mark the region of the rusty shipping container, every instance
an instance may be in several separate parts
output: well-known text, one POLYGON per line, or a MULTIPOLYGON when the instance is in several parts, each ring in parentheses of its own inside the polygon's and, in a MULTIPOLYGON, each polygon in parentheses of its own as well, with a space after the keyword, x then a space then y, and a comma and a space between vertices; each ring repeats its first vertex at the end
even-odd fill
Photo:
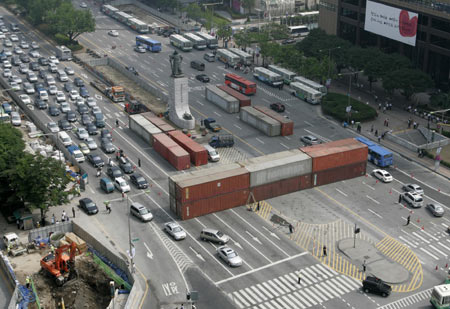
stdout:
POLYGON ((250 188, 249 187, 249 172, 237 164, 230 164, 196 171, 189 173, 176 175, 169 178, 169 192, 175 193, 176 200, 183 203, 208 198, 213 196, 250 188))
POLYGON ((328 184, 340 181, 354 178, 366 175, 366 170, 367 162, 365 159, 363 162, 355 163, 348 165, 337 167, 332 169, 315 172, 312 173, 311 178, 312 186, 319 186, 328 184))
POLYGON ((220 85, 222 86, 217 86, 219 89, 223 91, 237 99, 239 102, 239 106, 242 107, 247 106, 251 106, 251 99, 248 97, 235 90, 230 87, 225 85, 220 85))
POLYGON ((250 190, 253 194, 256 201, 264 200, 287 194, 301 190, 311 188, 311 174, 306 175, 298 176, 292 178, 284 179, 271 183, 266 184, 251 188, 250 190))
POLYGON ((240 108, 240 119, 244 122, 250 125, 259 130, 268 136, 279 136, 281 131, 281 123, 259 111, 250 106, 240 108))
POLYGON ((178 144, 189 153, 190 157, 192 163, 196 166, 204 165, 208 163, 208 155, 207 151, 204 146, 200 145, 185 134, 179 130, 175 130, 168 133, 169 136, 178 144))
POLYGON ((307 147, 302 147, 299 149, 309 155, 312 159, 312 173, 318 172, 320 171, 333 169, 341 166, 345 166, 364 161, 366 161, 368 156, 368 150, 367 146, 352 138, 340 140, 307 147))
POLYGON ((251 188, 275 182, 280 180, 287 179, 302 175, 311 174, 312 170, 312 160, 308 155, 297 149, 285 151, 248 159, 238 163, 250 172, 250 186, 251 188))
POLYGON ((165 120, 161 118, 156 116, 154 113, 150 112, 146 112, 139 115, 141 115, 148 120, 163 132, 167 133, 168 132, 175 130, 175 129, 172 125, 168 124, 165 120))
POLYGON ((165 159, 170 163, 178 170, 189 169, 190 167, 190 158, 189 154, 174 141, 170 137, 163 133, 154 135, 154 141, 153 148, 165 159))
POLYGON ((294 128, 294 124, 292 120, 285 117, 267 107, 258 105, 255 105, 254 108, 259 111, 276 120, 280 122, 281 126, 281 136, 285 136, 292 135, 293 133, 294 128))

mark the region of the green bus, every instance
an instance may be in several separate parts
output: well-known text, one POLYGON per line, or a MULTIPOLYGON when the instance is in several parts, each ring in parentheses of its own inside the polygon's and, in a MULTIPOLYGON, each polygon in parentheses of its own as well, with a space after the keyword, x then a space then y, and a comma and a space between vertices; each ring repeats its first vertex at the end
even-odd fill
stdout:
POLYGON ((443 284, 434 287, 432 292, 430 301, 433 306, 438 309, 449 309, 450 307, 450 284, 443 284))

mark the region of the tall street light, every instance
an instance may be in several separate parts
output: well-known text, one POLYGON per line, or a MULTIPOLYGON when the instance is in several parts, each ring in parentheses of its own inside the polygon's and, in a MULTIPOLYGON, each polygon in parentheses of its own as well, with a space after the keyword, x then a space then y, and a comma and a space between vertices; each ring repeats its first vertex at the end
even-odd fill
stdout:
POLYGON ((339 76, 350 75, 349 82, 349 87, 347 97, 348 95, 348 104, 346 108, 347 116, 347 123, 349 123, 349 120, 351 112, 351 108, 352 108, 350 104, 351 90, 351 85, 352 77, 354 74, 363 73, 364 71, 362 70, 360 71, 351 72, 345 73, 341 73, 337 75, 339 76))
POLYGON ((329 55, 329 63, 328 78, 330 81, 331 83, 331 51, 342 48, 339 46, 336 47, 328 49, 319 50, 319 52, 321 52, 328 51, 329 55))

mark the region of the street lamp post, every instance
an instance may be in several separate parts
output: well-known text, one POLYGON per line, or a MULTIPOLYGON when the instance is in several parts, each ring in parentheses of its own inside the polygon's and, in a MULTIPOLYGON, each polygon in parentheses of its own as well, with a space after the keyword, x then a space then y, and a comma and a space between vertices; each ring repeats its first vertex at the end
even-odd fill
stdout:
POLYGON ((131 217, 130 213, 129 199, 128 195, 126 196, 127 202, 128 220, 129 246, 129 250, 131 269, 131 273, 134 273, 135 269, 134 268, 134 253, 131 237, 131 230, 130 217, 131 217))
POLYGON ((331 51, 338 49, 340 49, 340 46, 338 46, 333 48, 321 50, 318 51, 321 52, 328 51, 329 55, 329 62, 328 75, 328 79, 331 80, 331 51))
POLYGON ((363 73, 363 70, 355 72, 342 73, 338 74, 339 76, 350 75, 349 82, 348 95, 347 93, 348 99, 348 104, 346 109, 347 113, 347 122, 348 124, 350 120, 351 108, 350 102, 351 92, 351 85, 352 77, 354 74, 363 73))

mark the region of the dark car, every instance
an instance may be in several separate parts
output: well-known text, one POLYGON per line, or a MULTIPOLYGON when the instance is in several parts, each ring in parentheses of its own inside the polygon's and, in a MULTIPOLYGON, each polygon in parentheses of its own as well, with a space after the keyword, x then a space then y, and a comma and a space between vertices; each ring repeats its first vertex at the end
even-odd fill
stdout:
POLYGON ((53 116, 58 116, 60 115, 60 111, 58 107, 54 105, 51 106, 50 105, 48 110, 50 115, 53 116))
POLYGON ((77 117, 75 112, 73 111, 68 111, 66 115, 66 119, 70 122, 75 122, 77 121, 77 117))
POLYGON ((103 114, 101 113, 95 113, 94 115, 95 119, 94 121, 95 125, 99 128, 103 128, 105 127, 105 123, 103 114))
POLYGON ((97 135, 98 133, 97 127, 96 127, 94 123, 91 122, 86 125, 86 130, 87 130, 89 135, 97 135))
POLYGON ((84 104, 79 104, 78 107, 78 112, 81 114, 88 114, 89 112, 89 108, 84 104))
POLYGON ((84 198, 79 200, 79 207, 85 211, 86 213, 90 215, 98 213, 98 208, 96 204, 89 198, 84 198))
POLYGON ((134 171, 133 166, 130 161, 127 158, 121 157, 119 159, 119 166, 123 171, 126 174, 132 174, 134 171))
POLYGON ((74 79, 74 84, 78 87, 84 87, 84 82, 81 78, 77 77, 75 78, 74 79))
POLYGON ((86 87, 82 86, 81 88, 80 86, 80 96, 84 98, 85 98, 89 97, 89 93, 86 87))
POLYGON ((18 65, 22 64, 22 61, 21 61, 19 56, 13 56, 11 60, 11 64, 15 66, 20 66, 18 65))
MULTIPOLYGON (((92 120, 90 116, 87 114, 82 114, 81 117, 81 122, 83 125, 87 125, 92 124, 92 120)), ((97 130, 95 134, 98 134, 97 130)))
POLYGON ((368 292, 379 294, 383 296, 383 297, 387 297, 391 293, 392 289, 392 287, 384 282, 380 279, 376 277, 372 276, 368 276, 363 282, 363 291, 366 293, 370 293, 368 292))
POLYGON ((48 59, 44 57, 40 57, 38 60, 39 64, 43 66, 47 66, 49 64, 49 60, 48 59))
POLYGON ((112 179, 114 180, 114 179, 119 177, 123 177, 123 173, 121 169, 117 166, 111 166, 113 167, 108 167, 106 174, 112 179))
POLYGON ((37 92, 40 90, 45 90, 45 87, 43 83, 41 82, 37 82, 39 83, 36 83, 35 82, 34 87, 37 92))
POLYGON ((210 81, 210 78, 205 74, 198 74, 200 75, 196 75, 196 79, 204 83, 206 83, 210 81))
POLYGON ((270 103, 270 108, 275 111, 280 113, 285 111, 285 106, 283 104, 279 103, 272 103, 271 105, 270 103))
POLYGON ((72 129, 72 125, 65 119, 62 119, 58 121, 58 126, 59 126, 61 130, 67 131, 72 129))
POLYGON ((132 174, 130 177, 131 184, 132 182, 137 188, 141 189, 145 189, 148 187, 148 183, 146 179, 140 174, 136 173, 132 174))
POLYGON ((87 156, 88 160, 95 168, 102 167, 104 166, 104 162, 101 157, 97 154, 92 153, 87 156))
POLYGON ((35 102, 35 106, 39 109, 46 109, 48 106, 48 104, 44 101, 40 99, 36 99, 35 102))
POLYGON ((64 86, 64 90, 69 93, 69 92, 75 88, 73 84, 71 83, 65 83, 64 86))
POLYGON ((29 56, 24 54, 23 53, 20 57, 21 61, 24 63, 29 63, 31 61, 29 56))
POLYGON ((39 63, 35 62, 30 62, 29 65, 29 69, 33 71, 39 71, 40 69, 39 63))
POLYGON ((296 43, 295 42, 295 40, 293 39, 286 39, 282 41, 281 44, 285 45, 290 44, 296 43))
MULTIPOLYGON (((108 138, 102 138, 101 141, 101 147, 105 153, 114 153, 116 149, 115 147, 112 143, 108 138)), ((94 126, 95 128, 95 125, 94 126)))
POLYGON ((112 141, 112 136, 109 130, 107 129, 102 129, 101 132, 101 138, 107 138, 112 141))

